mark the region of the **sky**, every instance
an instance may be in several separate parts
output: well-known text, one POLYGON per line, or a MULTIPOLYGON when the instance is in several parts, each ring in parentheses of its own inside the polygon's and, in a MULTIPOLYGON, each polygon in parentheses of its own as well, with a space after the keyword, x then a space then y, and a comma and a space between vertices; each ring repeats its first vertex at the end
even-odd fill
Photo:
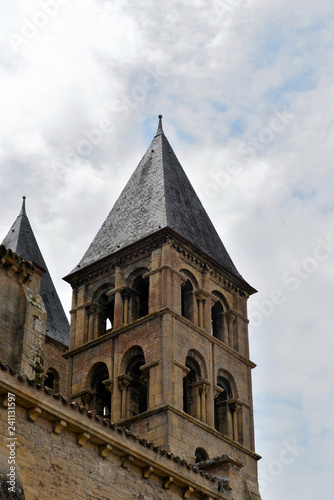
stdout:
POLYGON ((334 96, 334 2, 327 0, 319 2, 308 0, 191 0, 139 1, 93 0, 1 0, 2 28, 0 32, 0 236, 2 240, 19 212, 24 194, 28 216, 66 312, 71 308, 71 288, 62 280, 79 262, 147 148, 156 131, 158 113, 163 115, 164 131, 240 273, 259 292, 249 299, 251 359, 258 365, 253 371, 256 450, 263 458, 258 464, 262 500, 307 500, 332 498, 333 430, 333 364, 334 200, 333 194, 334 96))

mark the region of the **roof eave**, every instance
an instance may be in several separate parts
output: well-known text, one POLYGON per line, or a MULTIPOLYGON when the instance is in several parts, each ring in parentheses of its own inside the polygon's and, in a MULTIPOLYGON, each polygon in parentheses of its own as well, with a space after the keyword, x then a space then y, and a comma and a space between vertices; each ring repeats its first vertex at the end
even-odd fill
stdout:
POLYGON ((204 259, 209 261, 215 268, 217 268, 232 281, 250 295, 257 293, 257 290, 241 277, 233 273, 213 258, 200 249, 188 240, 172 229, 168 225, 144 238, 122 248, 97 261, 91 263, 63 277, 63 280, 72 285, 72 284, 90 274, 94 268, 98 265, 100 268, 105 266, 108 261, 112 260, 116 260, 120 258, 125 254, 129 254, 137 247, 146 246, 150 240, 154 240, 164 235, 169 235, 183 243, 189 247, 204 259))

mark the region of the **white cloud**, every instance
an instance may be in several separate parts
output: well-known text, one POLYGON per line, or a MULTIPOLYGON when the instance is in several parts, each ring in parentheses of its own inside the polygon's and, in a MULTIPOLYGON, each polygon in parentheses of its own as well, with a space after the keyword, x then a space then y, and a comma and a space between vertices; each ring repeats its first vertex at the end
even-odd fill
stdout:
POLYGON ((333 174, 333 3, 327 0, 320 3, 280 0, 272 4, 261 0, 201 1, 136 2, 86 1, 71 0, 60 7, 58 12, 15 50, 11 33, 22 35, 41 9, 41 2, 2 2, 0 8, 8 24, 2 35, 0 56, 2 120, 0 124, 1 234, 5 235, 19 211, 22 195, 26 195, 28 215, 66 309, 70 308, 70 288, 60 279, 78 263, 154 135, 158 113, 164 114, 164 130, 241 273, 260 293, 249 301, 251 314, 276 288, 282 291, 286 299, 259 327, 251 329, 251 351, 258 368, 253 372, 258 452, 264 456, 259 468, 264 472, 279 453, 283 439, 301 438, 307 451, 268 486, 264 497, 270 500, 281 498, 310 500, 316 491, 305 487, 314 464, 307 457, 313 456, 324 465, 317 473, 316 495, 325 499, 331 478, 329 429, 333 400, 331 347, 333 260, 332 255, 293 291, 282 280, 282 275, 312 255, 319 239, 334 233, 333 174), (278 112, 293 117, 278 131, 271 126, 278 112), (114 128, 98 137, 96 132, 107 119, 114 128), (82 142, 95 135, 95 143, 86 154, 82 142))

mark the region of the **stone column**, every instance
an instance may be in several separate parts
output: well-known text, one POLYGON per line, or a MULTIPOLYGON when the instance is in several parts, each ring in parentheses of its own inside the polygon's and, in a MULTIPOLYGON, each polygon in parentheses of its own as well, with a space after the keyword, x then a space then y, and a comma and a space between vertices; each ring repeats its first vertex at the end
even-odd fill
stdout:
POLYGON ((176 371, 176 378, 175 376, 176 383, 174 384, 175 390, 175 391, 173 395, 173 400, 172 404, 177 408, 180 410, 183 410, 183 378, 190 372, 190 368, 187 367, 182 363, 178 361, 174 361, 174 365, 178 368, 177 370, 173 369, 176 371))
POLYGON ((238 413, 240 410, 240 402, 238 401, 234 401, 228 405, 232 414, 233 434, 233 438, 236 442, 237 441, 239 440, 238 427, 238 413))
POLYGON ((209 294, 210 286, 210 273, 208 268, 206 268, 206 269, 203 276, 203 289, 207 295, 206 296, 204 302, 204 315, 203 324, 204 328, 207 332, 207 333, 211 334, 212 325, 211 316, 212 300, 209 294))
POLYGON ((204 324, 203 322, 204 316, 204 301, 201 297, 199 300, 198 298, 198 326, 201 328, 203 328, 204 324))
POLYGON ((170 258, 170 244, 165 242, 162 246, 162 307, 167 307, 171 308, 171 281, 170 258))
MULTIPOLYGON (((122 296, 120 291, 119 290, 115 293, 114 314, 114 326, 113 324, 114 329, 117 329, 121 327, 123 323, 123 301, 122 296)), ((121 269, 120 265, 116 265, 115 272, 115 289, 119 289, 122 285, 123 277, 122 269, 121 269)))
POLYGON ((233 439, 233 419, 231 409, 229 404, 226 400, 222 403, 225 407, 226 415, 226 432, 227 436, 233 439))
POLYGON ((77 290, 78 289, 74 288, 72 294, 72 307, 70 313, 71 317, 70 326, 70 343, 69 348, 70 350, 74 348, 75 347, 76 327, 76 317, 77 297, 77 290))
POLYGON ((122 293, 123 301, 123 324, 126 325, 129 323, 129 305, 130 293, 129 291, 125 291, 122 293))
POLYGON ((118 382, 121 389, 121 419, 126 419, 127 417, 127 410, 128 412, 127 403, 127 396, 128 388, 132 380, 132 378, 125 374, 118 377, 118 382))
POLYGON ((96 313, 97 309, 96 305, 94 304, 89 305, 86 310, 88 317, 88 325, 87 340, 88 342, 94 339, 94 317, 96 313))
POLYGON ((233 326, 236 319, 235 315, 232 311, 228 311, 226 314, 226 317, 228 325, 228 345, 233 348, 234 347, 233 342, 234 342, 233 337, 233 326))
POLYGON ((151 272, 146 274, 149 276, 150 283, 149 284, 149 313, 151 313, 161 309, 162 299, 162 278, 161 263, 161 259, 162 249, 158 248, 152 252, 151 257, 151 272))
POLYGON ((200 387, 201 407, 201 420, 203 423, 207 423, 207 395, 209 390, 209 386, 207 383, 203 382, 202 386, 200 387))

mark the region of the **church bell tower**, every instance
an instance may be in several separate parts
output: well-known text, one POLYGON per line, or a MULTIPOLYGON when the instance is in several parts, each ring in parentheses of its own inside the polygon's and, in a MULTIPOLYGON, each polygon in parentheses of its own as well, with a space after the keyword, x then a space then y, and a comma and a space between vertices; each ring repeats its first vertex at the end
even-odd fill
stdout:
POLYGON ((260 457, 254 452, 254 437, 251 369, 256 366, 249 358, 247 298, 256 291, 239 274, 164 134, 160 115, 158 130, 141 161, 79 264, 65 279, 73 288, 71 319, 70 348, 66 356, 69 361, 69 391, 72 399, 143 438, 215 475, 229 479, 236 499, 260 499, 257 484, 257 461, 260 457))

